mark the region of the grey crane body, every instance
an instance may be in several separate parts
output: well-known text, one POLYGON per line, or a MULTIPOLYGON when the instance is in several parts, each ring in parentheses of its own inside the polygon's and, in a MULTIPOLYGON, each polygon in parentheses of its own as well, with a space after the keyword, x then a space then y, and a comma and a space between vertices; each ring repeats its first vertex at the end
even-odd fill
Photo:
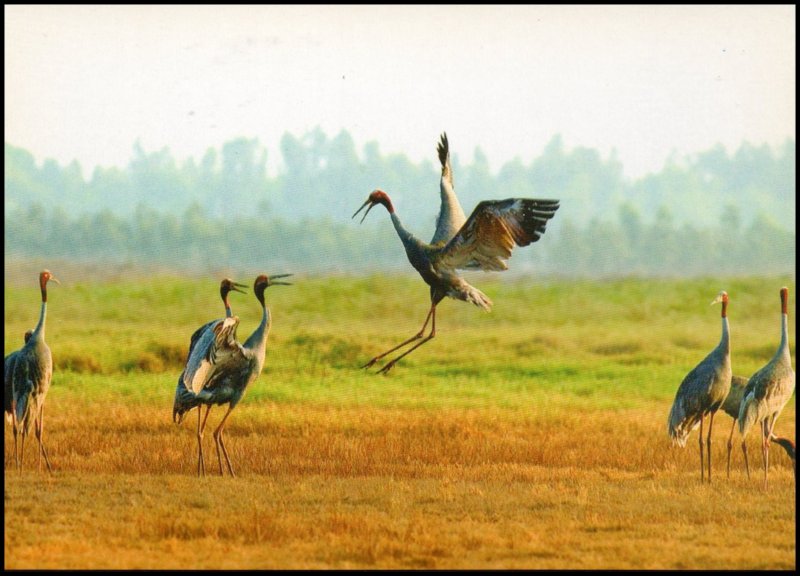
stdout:
MULTIPOLYGON (((186 373, 185 367, 177 381, 173 409, 173 419, 176 423, 180 423, 187 412, 194 408, 206 403, 204 398, 188 390, 184 382, 184 377, 186 373)), ((213 340, 213 330, 215 326, 223 322, 223 318, 207 322, 192 334, 186 363, 186 367, 196 364, 205 353, 213 340), (201 351, 196 356, 195 351, 200 342, 201 351)), ((242 289, 244 285, 235 282, 229 278, 224 278, 220 284, 220 296, 223 302, 227 319, 232 316, 232 310, 229 301, 229 293, 233 291, 245 293, 242 289)))
POLYGON ((740 406, 738 421, 746 467, 749 477, 749 467, 745 441, 747 435, 754 425, 761 424, 762 440, 762 452, 764 468, 764 488, 767 488, 768 452, 771 438, 774 434, 775 421, 794 392, 795 386, 795 375, 792 364, 788 340, 788 289, 784 287, 780 289, 781 305, 781 339, 776 353, 768 363, 752 375, 744 392, 744 396, 740 406))
POLYGON ((232 316, 214 324, 211 329, 204 334, 189 361, 183 383, 184 387, 196 394, 201 403, 222 404, 230 404, 232 409, 240 401, 248 385, 257 378, 263 368, 267 341, 271 323, 271 319, 268 309, 264 308, 261 322, 254 333, 242 345, 236 341, 236 332, 239 322, 239 317, 232 316))
MULTIPOLYGON (((258 378, 263 368, 268 337, 271 325, 271 316, 264 299, 264 292, 267 287, 277 284, 289 285, 276 279, 289 275, 259 275, 254 284, 254 292, 262 308, 262 321, 242 345, 236 339, 236 333, 239 323, 239 317, 229 316, 222 320, 206 324, 206 329, 195 333, 197 337, 190 351, 186 366, 179 381, 179 388, 176 392, 176 405, 192 407, 205 404, 209 407, 201 424, 198 411, 198 475, 205 472, 201 446, 202 435, 211 405, 228 404, 228 409, 214 433, 220 471, 223 475, 222 456, 224 455, 229 473, 235 475, 224 441, 223 432, 226 421, 232 411, 242 398, 249 385, 258 378)), ((175 419, 176 407, 172 412, 175 419)))
POLYGON ((15 416, 23 434, 28 434, 34 419, 33 415, 37 414, 43 404, 50 387, 53 369, 52 355, 49 347, 43 338, 34 333, 30 340, 19 350, 9 355, 10 367, 6 361, 6 367, 11 370, 12 405, 16 404, 15 416))
POLYGON ((39 462, 44 455, 48 470, 52 470, 43 441, 43 416, 45 399, 50 387, 53 370, 52 354, 45 340, 45 331, 47 307, 47 285, 48 281, 60 282, 47 270, 43 270, 39 275, 39 282, 42 300, 39 321, 22 347, 4 358, 4 408, 8 419, 12 422, 15 446, 15 460, 17 467, 21 469, 24 452, 24 442, 33 424, 39 447, 39 462), (20 433, 22 438, 21 446, 17 450, 17 438, 20 433))
POLYGON ((701 482, 704 478, 703 455, 703 419, 709 415, 709 429, 706 442, 708 451, 708 477, 711 481, 711 431, 715 414, 723 404, 730 390, 732 374, 730 354, 730 335, 727 314, 728 295, 723 290, 711 304, 722 303, 722 333, 720 341, 714 349, 686 375, 679 387, 668 418, 668 432, 673 444, 684 447, 691 431, 699 426, 700 430, 699 444, 701 467, 701 482))
POLYGON ((738 420, 739 410, 741 402, 743 398, 746 387, 749 381, 747 377, 737 375, 733 375, 731 379, 731 383, 729 392, 725 400, 722 405, 722 410, 737 422, 738 420))
POLYGON ((784 339, 778 353, 770 362, 751 376, 748 388, 745 392, 745 397, 740 407, 739 424, 741 434, 745 435, 755 423, 761 422, 768 417, 777 416, 791 397, 795 387, 795 376, 792 368, 789 348, 785 341, 787 335, 784 327, 784 339))
POLYGON ((374 190, 353 217, 367 207, 362 222, 372 208, 380 203, 387 209, 394 227, 404 247, 409 261, 430 288, 431 307, 420 331, 409 339, 370 360, 364 367, 369 367, 388 354, 417 340, 422 340, 386 364, 379 372, 386 373, 402 358, 435 336, 435 312, 437 304, 446 297, 469 302, 487 311, 491 310, 492 302, 483 292, 469 284, 457 271, 463 269, 479 269, 487 271, 507 270, 507 261, 515 246, 526 246, 538 240, 545 231, 546 225, 559 207, 559 200, 515 198, 479 202, 469 218, 465 217, 454 191, 447 138, 443 133, 438 149, 442 170, 440 185, 441 206, 434 235, 430 244, 421 241, 405 228, 396 212, 388 195, 383 190, 374 190), (433 323, 429 335, 422 338, 429 321, 433 323))

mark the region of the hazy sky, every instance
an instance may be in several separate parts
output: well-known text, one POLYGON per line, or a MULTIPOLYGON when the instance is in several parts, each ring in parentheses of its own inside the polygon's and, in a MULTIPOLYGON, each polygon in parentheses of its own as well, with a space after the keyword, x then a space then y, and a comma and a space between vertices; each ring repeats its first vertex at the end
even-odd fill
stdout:
POLYGON ((468 164, 479 145, 495 170, 517 155, 528 164, 558 132, 568 149, 581 145, 598 149, 606 158, 614 148, 629 177, 660 169, 671 151, 686 156, 722 143, 731 153, 744 141, 777 145, 795 136, 795 6, 300 6, 5 6, 5 142, 28 149, 40 160, 53 157, 62 164, 78 159, 87 178, 95 165, 128 165, 136 138, 149 153, 167 147, 180 162, 236 137, 256 138, 269 149, 268 169, 277 170, 279 139, 287 131, 299 136, 319 125, 331 138, 344 128, 354 137, 360 155, 364 143, 376 139, 383 153, 402 152, 413 161, 436 161, 435 148, 439 132, 448 131, 452 153, 468 164))

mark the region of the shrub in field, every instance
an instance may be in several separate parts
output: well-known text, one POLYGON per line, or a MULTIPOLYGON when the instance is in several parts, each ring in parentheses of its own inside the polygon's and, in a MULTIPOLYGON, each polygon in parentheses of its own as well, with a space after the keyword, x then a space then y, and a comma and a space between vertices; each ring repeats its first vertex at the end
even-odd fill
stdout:
POLYGON ((64 371, 68 370, 74 372, 84 374, 99 374, 104 372, 100 363, 95 357, 87 355, 76 355, 72 354, 54 358, 54 366, 56 371, 64 371))

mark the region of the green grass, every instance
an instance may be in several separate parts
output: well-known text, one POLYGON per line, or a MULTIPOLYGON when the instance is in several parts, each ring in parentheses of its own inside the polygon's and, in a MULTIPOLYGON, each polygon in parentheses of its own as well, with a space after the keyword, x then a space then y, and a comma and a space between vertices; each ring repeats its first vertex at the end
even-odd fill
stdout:
MULTIPOLYGON (((734 373, 748 376, 770 359, 779 341, 779 287, 787 284, 794 295, 792 279, 625 280, 602 282, 532 282, 522 279, 506 282, 487 275, 475 280, 496 303, 490 314, 461 302, 446 300, 437 309, 437 337, 400 362, 385 378, 359 368, 374 355, 417 332, 427 312, 427 289, 419 279, 407 277, 329 278, 295 278, 295 286, 270 288, 266 294, 273 318, 265 372, 248 393, 248 401, 303 402, 389 406, 465 407, 533 403, 550 394, 586 409, 608 409, 671 398, 684 375, 717 344, 720 334, 719 308, 707 305, 721 287, 729 291, 734 373)), ((223 316, 216 279, 190 280, 161 276, 106 284, 63 283, 50 289, 46 336, 56 364, 53 393, 120 394, 127 398, 170 395, 185 358, 191 333, 205 321, 223 316)), ((39 309, 38 290, 34 287, 6 286, 5 354, 22 345, 22 332, 36 324, 39 309)), ((242 340, 258 325, 260 311, 253 295, 231 295, 233 310, 240 317, 239 336, 242 340)), ((791 313, 789 330, 794 334, 794 317, 791 313)))

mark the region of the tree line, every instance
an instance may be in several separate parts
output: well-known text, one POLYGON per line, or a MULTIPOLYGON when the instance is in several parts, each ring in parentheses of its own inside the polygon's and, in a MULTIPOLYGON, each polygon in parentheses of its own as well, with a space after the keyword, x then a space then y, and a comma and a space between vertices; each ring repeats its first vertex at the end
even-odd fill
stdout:
MULTIPOLYGON (((5 258, 55 258, 155 264, 196 271, 230 268, 303 270, 310 273, 360 273, 377 270, 410 271, 403 248, 385 214, 376 214, 372 223, 342 223, 327 219, 305 219, 294 221, 250 217, 212 218, 197 204, 178 216, 140 205, 129 219, 118 216, 108 210, 71 217, 61 208, 46 209, 39 204, 5 212, 5 258)), ((558 212, 542 238, 530 247, 514 250, 509 268, 515 272, 587 277, 608 277, 622 275, 661 276, 693 276, 713 274, 794 274, 796 253, 795 235, 762 216, 745 226, 734 209, 727 209, 719 226, 703 228, 675 224, 668 209, 664 208, 655 222, 647 224, 629 204, 620 206, 618 223, 594 219, 581 228, 558 212)))
MULTIPOLYGON (((281 140, 282 169, 273 177, 267 171, 267 152, 256 139, 240 138, 224 144, 220 152, 210 148, 199 162, 191 159, 179 165, 167 149, 148 153, 137 143, 127 168, 97 168, 87 181, 76 161, 64 167, 49 159, 38 166, 30 152, 5 143, 5 257, 50 257, 143 262, 198 269, 234 266, 260 269, 266 262, 319 272, 408 269, 402 247, 384 214, 374 214, 360 226, 349 218, 370 191, 378 186, 388 191, 405 225, 425 241, 431 238, 438 206, 438 161, 414 164, 401 154, 382 155, 376 142, 366 144, 361 158, 350 135, 344 131, 330 139, 319 128, 300 137, 285 134, 281 140)), ((592 148, 566 150, 560 137, 556 135, 539 156, 526 165, 517 158, 492 174, 485 154, 477 148, 469 165, 451 150, 456 189, 467 214, 482 199, 518 196, 561 199, 561 207, 541 240, 531 247, 514 251, 511 270, 597 277, 623 274, 666 275, 794 273, 795 255, 795 144, 790 140, 777 150, 744 144, 731 155, 721 145, 690 158, 670 158, 661 171, 630 181, 623 177, 622 165, 613 153, 605 160, 592 148)))

